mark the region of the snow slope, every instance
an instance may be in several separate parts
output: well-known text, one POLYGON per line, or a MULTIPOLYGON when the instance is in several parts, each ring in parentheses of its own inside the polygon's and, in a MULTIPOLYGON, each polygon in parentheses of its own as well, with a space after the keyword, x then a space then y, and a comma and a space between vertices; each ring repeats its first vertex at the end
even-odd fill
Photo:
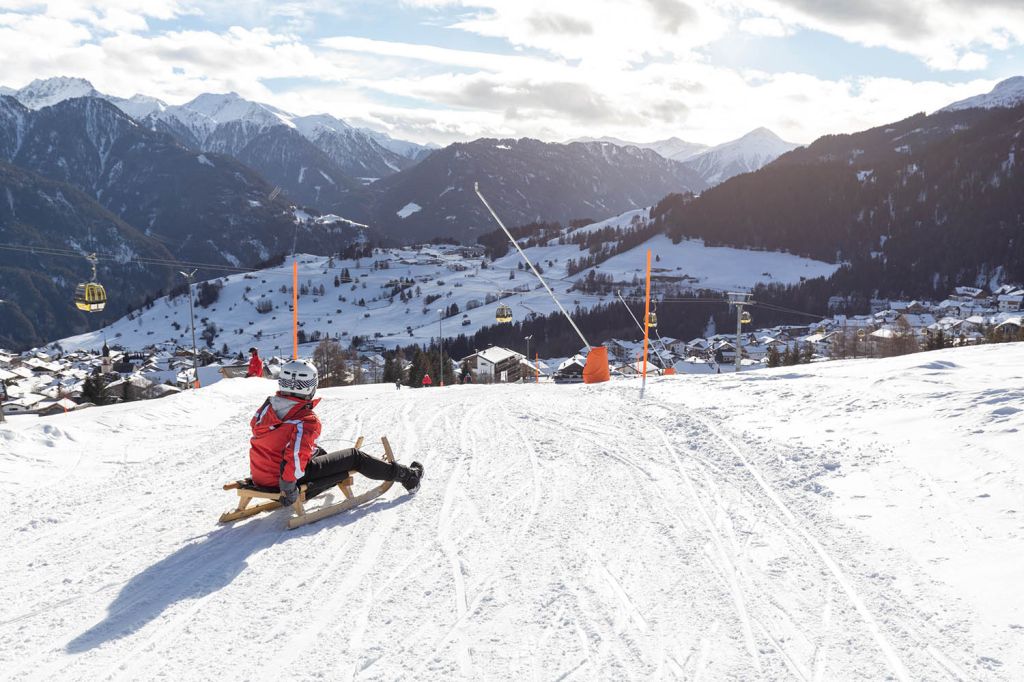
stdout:
MULTIPOLYGON (((532 273, 516 269, 522 260, 514 251, 483 268, 480 258, 463 258, 456 247, 440 245, 418 249, 378 249, 372 259, 332 261, 326 257, 299 255, 299 282, 326 293, 300 296, 300 321, 307 334, 374 337, 387 346, 428 342, 438 335, 438 310, 456 303, 460 312, 444 320, 442 331, 446 337, 472 333, 493 323, 496 303, 486 304, 487 296, 500 296, 518 319, 534 314, 545 315, 558 310, 532 273), (402 278, 416 282, 407 292, 420 288, 421 295, 404 303, 393 292, 393 283, 402 278), (346 268, 357 281, 335 287, 334 279, 346 268), (374 269, 373 261, 387 262, 387 269, 374 269)), ((678 285, 714 289, 751 288, 757 281, 795 283, 802 277, 830 276, 838 266, 782 253, 705 246, 698 239, 674 245, 665 236, 657 236, 640 246, 613 257, 595 269, 629 285, 636 275, 642 280, 646 248, 651 248, 662 260, 654 265, 657 277, 678 278, 678 285)), ((208 308, 196 308, 197 328, 201 332, 208 320, 219 328, 212 345, 219 350, 225 342, 233 353, 256 345, 266 355, 278 354, 291 346, 291 262, 278 267, 224 278, 219 300, 208 308), (256 305, 271 305, 269 313, 257 313, 256 305)), ((152 345, 191 345, 188 299, 184 297, 157 299, 152 308, 139 310, 105 328, 59 341, 65 350, 98 349, 105 338, 130 350, 152 345)), ((593 307, 611 298, 568 291, 589 269, 568 277, 566 263, 587 254, 574 244, 559 246, 554 239, 547 245, 525 249, 529 257, 544 268, 546 278, 565 304, 593 307)), ((578 229, 585 231, 617 226, 626 227, 650 214, 646 208, 578 229)))
POLYGON ((989 109, 994 108, 1011 108, 1024 103, 1024 76, 1015 76, 999 82, 990 92, 961 100, 947 106, 939 111, 954 111, 975 108, 989 109))
POLYGON ((1020 679, 1024 674, 1024 593, 1019 589, 1024 475, 1018 436, 1024 425, 1024 344, 933 352, 880 361, 846 361, 736 375, 667 377, 650 382, 642 405, 635 379, 595 386, 513 385, 417 390, 375 386, 322 390, 323 445, 331 449, 387 433, 401 461, 423 460, 428 475, 418 496, 392 491, 368 508, 288 532, 283 511, 219 528, 214 519, 234 502, 219 484, 245 473, 248 418, 274 384, 263 380, 229 380, 189 394, 44 418, 19 417, 0 427, 0 477, 8 493, 1 502, 0 663, 7 679, 542 679, 1020 679))

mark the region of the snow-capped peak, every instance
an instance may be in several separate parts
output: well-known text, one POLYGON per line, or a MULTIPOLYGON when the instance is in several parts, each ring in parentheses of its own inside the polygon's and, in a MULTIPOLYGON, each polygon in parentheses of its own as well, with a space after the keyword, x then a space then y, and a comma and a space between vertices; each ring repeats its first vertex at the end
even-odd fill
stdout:
POLYGON ((167 109, 167 104, 161 100, 145 95, 137 94, 127 99, 112 97, 107 97, 108 100, 131 117, 139 120, 152 114, 157 114, 167 109))
POLYGON ((595 138, 591 137, 582 137, 573 139, 568 142, 604 142, 623 147, 632 146, 642 149, 650 149, 666 159, 682 162, 707 149, 707 145, 685 141, 677 137, 672 137, 662 140, 645 143, 632 142, 609 136, 595 138))
POLYGON ((975 96, 958 101, 945 107, 938 111, 955 111, 974 108, 1011 108, 1024 103, 1024 76, 1015 76, 999 82, 989 93, 975 96))
POLYGON ((432 143, 420 144, 408 141, 393 138, 387 133, 364 127, 356 129, 371 139, 382 147, 398 155, 411 159, 415 159, 426 152, 441 148, 436 144, 432 143))
POLYGON ((39 109, 56 104, 67 99, 82 97, 100 96, 91 83, 85 79, 68 77, 54 77, 46 79, 37 79, 12 93, 22 104, 31 109, 39 109))
POLYGON ((234 92, 220 94, 204 93, 180 107, 207 117, 218 124, 233 121, 243 120, 264 125, 286 125, 294 128, 292 121, 293 116, 273 106, 244 99, 234 92))
POLYGON ((349 124, 328 114, 318 114, 314 115, 295 117, 292 119, 298 131, 308 139, 312 139, 324 131, 332 131, 338 133, 347 133, 354 129, 349 124))
POLYGON ((701 174, 709 184, 717 184, 735 175, 756 170, 773 161, 779 156, 801 145, 783 140, 770 130, 764 127, 759 127, 734 140, 715 146, 689 159, 685 163, 701 174))

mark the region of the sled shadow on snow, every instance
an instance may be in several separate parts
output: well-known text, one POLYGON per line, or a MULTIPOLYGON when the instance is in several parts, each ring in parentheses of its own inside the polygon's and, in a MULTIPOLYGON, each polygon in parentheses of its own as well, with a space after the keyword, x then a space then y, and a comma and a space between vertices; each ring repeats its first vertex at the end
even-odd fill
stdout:
POLYGON ((105 618, 68 643, 64 649, 69 653, 82 653, 108 642, 131 636, 161 615, 168 608, 180 601, 201 599, 229 585, 247 566, 248 556, 275 545, 283 545, 293 538, 305 537, 327 527, 343 527, 356 522, 366 516, 390 509, 410 499, 406 494, 388 501, 368 505, 293 531, 283 530, 284 513, 274 513, 246 522, 220 527, 203 536, 196 538, 128 580, 108 607, 105 618))

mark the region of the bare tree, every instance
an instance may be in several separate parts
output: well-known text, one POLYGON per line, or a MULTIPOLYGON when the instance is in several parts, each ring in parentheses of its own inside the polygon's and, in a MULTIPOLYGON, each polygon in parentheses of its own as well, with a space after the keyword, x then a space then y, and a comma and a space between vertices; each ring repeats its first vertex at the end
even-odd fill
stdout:
POLYGON ((329 387, 342 385, 345 381, 346 367, 344 352, 340 344, 334 339, 326 338, 317 345, 314 351, 312 360, 319 374, 319 387, 329 387))

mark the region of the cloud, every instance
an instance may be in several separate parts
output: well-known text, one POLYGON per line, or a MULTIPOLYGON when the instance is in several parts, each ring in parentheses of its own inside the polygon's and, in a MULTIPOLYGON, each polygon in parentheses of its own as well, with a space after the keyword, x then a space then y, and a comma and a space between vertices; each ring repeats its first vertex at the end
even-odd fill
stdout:
POLYGON ((754 35, 769 37, 784 37, 791 34, 793 31, 792 27, 788 26, 778 19, 769 17, 753 17, 740 20, 738 27, 740 31, 754 35))
POLYGON ((563 15, 555 14, 535 14, 527 17, 527 22, 536 32, 561 35, 592 35, 594 28, 589 22, 563 15))
POLYGON ((586 84, 573 82, 503 81, 487 78, 467 78, 465 83, 448 91, 431 93, 435 101, 482 110, 503 110, 515 113, 518 118, 527 115, 534 116, 540 113, 566 115, 570 122, 609 123, 620 120, 621 112, 610 103, 606 97, 586 84))
POLYGON ((1018 0, 931 0, 926 3, 916 0, 859 0, 855 2, 844 0, 744 0, 736 3, 742 12, 752 12, 758 17, 776 20, 786 26, 796 26, 832 34, 852 43, 873 47, 884 47, 915 56, 932 69, 943 71, 966 71, 983 69, 989 62, 983 50, 1001 50, 1024 43, 1024 4, 1018 0))
MULTIPOLYGON (((203 92, 233 91, 299 114, 326 113, 383 129, 398 137, 441 144, 484 136, 562 140, 583 135, 610 135, 640 141, 676 136, 705 143, 725 142, 763 124, 795 142, 807 142, 826 132, 850 132, 895 120, 988 90, 994 82, 986 77, 959 84, 872 77, 823 78, 807 73, 773 73, 720 65, 704 54, 703 48, 738 31, 794 39, 804 30, 828 31, 852 43, 885 46, 915 55, 936 68, 977 69, 997 50, 1017 44, 1020 8, 1014 3, 937 0, 922 25, 914 26, 911 0, 871 0, 847 5, 834 0, 709 0, 685 2, 666 0, 563 0, 556 4, 534 0, 404 0, 399 9, 430 24, 434 45, 418 42, 413 31, 404 43, 349 33, 355 0, 272 3, 268 0, 241 0, 229 6, 209 0, 85 1, 0 0, 0 83, 20 87, 34 78, 61 75, 88 77, 101 91, 126 97, 140 91, 179 104, 203 92), (167 29, 163 22, 187 16, 196 30, 167 29), (437 35, 459 34, 459 40, 442 44, 437 35), (900 9, 909 11, 911 19, 893 14, 900 9), (316 39, 302 32, 316 26, 316 39)), ((386 11, 365 2, 360 10, 386 11)))
POLYGON ((663 24, 668 33, 675 34, 685 24, 697 23, 699 15, 687 4, 678 0, 648 0, 649 4, 653 9, 659 22, 663 24))

